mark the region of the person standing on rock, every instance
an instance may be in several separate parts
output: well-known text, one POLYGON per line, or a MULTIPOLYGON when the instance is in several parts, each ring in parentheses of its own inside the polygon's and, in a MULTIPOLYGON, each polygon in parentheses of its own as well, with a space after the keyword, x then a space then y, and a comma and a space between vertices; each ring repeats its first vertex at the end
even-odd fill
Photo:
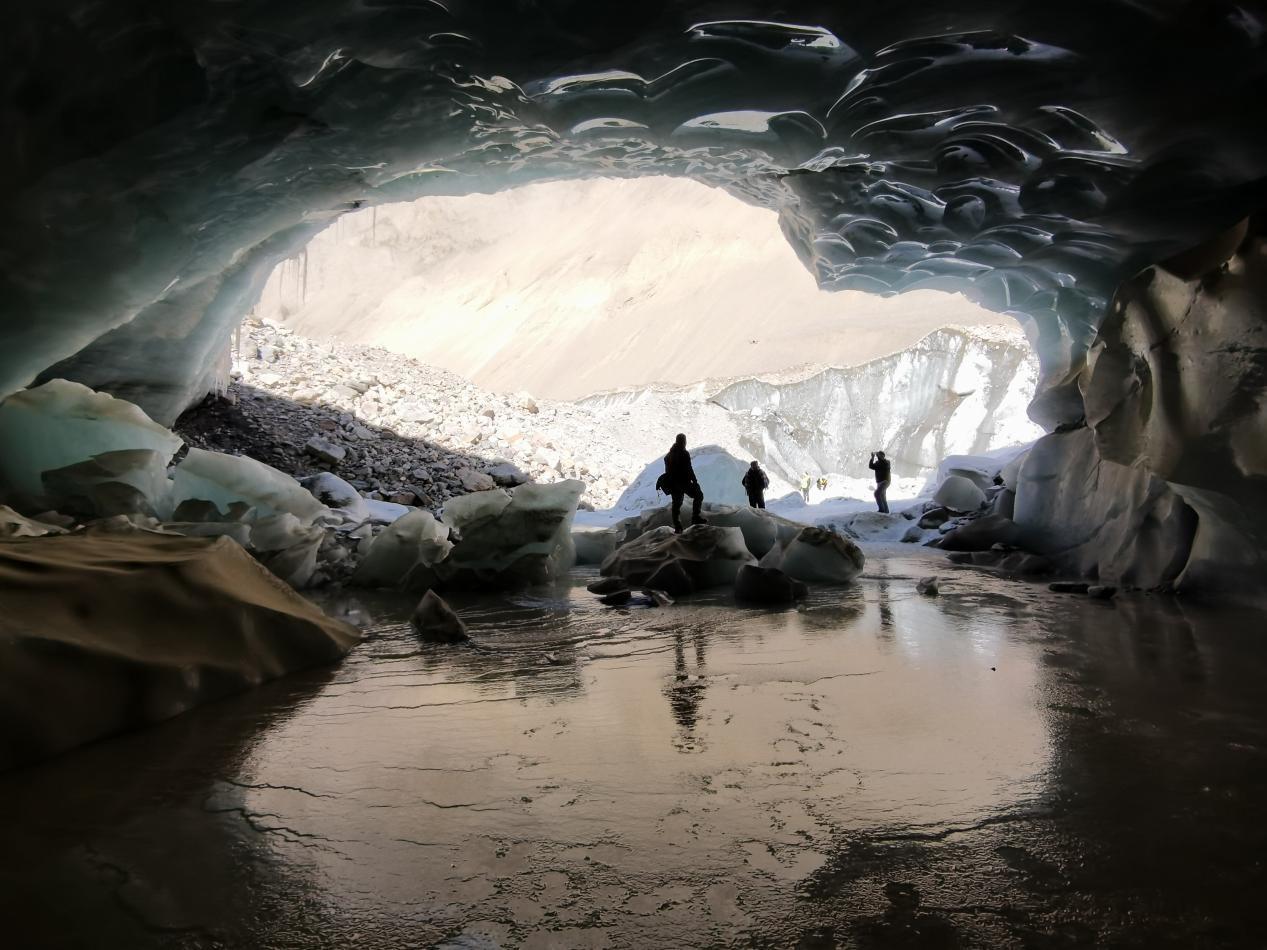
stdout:
POLYGON ((672 519, 675 531, 681 534, 680 511, 684 496, 693 498, 692 525, 708 523, 701 515, 703 493, 692 467, 690 454, 686 448, 686 435, 679 433, 676 437, 675 442, 665 457, 665 471, 664 478, 665 486, 672 499, 672 519))
POLYGON ((800 481, 800 489, 806 504, 808 504, 810 500, 811 477, 808 471, 804 472, 800 481))
POLYGON ((768 475, 761 469, 757 460, 753 460, 741 481, 747 493, 749 505, 754 508, 762 509, 766 507, 764 499, 764 491, 769 485, 768 475))
POLYGON ((871 455, 868 467, 875 472, 876 488, 874 494, 880 513, 889 513, 886 494, 891 480, 891 464, 883 451, 874 451, 871 455))

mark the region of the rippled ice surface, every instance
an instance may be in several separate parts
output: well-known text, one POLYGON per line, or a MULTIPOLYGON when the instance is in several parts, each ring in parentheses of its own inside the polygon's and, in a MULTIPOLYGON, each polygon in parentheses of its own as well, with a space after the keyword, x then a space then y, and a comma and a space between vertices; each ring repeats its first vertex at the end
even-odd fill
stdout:
POLYGON ((372 637, 338 668, 297 677, 0 780, 0 804, 10 818, 0 908, 22 946, 891 947, 1261 946, 1265 748, 1263 613, 1245 608, 1209 610, 1143 596, 1102 604, 879 548, 858 586, 817 590, 800 610, 739 610, 721 593, 661 609, 608 610, 584 590, 585 572, 560 590, 454 602, 471 625, 476 648, 419 646, 405 622, 411 602, 363 597, 351 604, 375 617, 372 637), (935 568, 945 580, 940 598, 917 595, 914 581, 935 568))

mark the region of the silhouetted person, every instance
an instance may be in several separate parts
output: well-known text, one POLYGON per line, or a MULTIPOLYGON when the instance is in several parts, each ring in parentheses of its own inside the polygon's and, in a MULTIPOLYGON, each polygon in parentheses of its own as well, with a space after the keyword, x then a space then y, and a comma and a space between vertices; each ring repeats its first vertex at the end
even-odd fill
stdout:
POLYGON ((747 493, 749 505, 755 508, 763 509, 766 507, 764 499, 764 491, 769 485, 768 475, 760 467, 758 461, 753 460, 741 481, 747 493))
POLYGON ((703 524, 707 523, 701 516, 703 493, 692 467, 690 454, 686 448, 686 435, 678 434, 673 445, 665 457, 665 468, 664 483, 672 499, 672 518, 675 531, 679 533, 683 530, 680 523, 680 511, 684 496, 693 498, 692 524, 703 524))
POLYGON ((880 512, 889 513, 886 495, 891 479, 891 465, 883 451, 872 452, 868 467, 875 472, 876 486, 874 494, 880 512))

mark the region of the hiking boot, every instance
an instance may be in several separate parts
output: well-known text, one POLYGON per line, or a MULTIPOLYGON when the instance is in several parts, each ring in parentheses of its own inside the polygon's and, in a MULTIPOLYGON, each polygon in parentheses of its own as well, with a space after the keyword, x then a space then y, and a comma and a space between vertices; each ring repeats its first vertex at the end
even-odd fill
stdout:
POLYGON ((692 519, 692 526, 697 525, 707 525, 708 521, 702 517, 696 517, 692 519))

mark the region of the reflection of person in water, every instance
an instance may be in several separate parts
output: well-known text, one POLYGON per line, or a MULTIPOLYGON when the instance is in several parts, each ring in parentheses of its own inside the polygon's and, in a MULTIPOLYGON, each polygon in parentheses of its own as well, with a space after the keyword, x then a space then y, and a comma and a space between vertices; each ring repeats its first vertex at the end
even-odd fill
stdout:
POLYGON ((882 577, 878 579, 877 585, 878 591, 878 600, 879 620, 882 634, 890 632, 893 625, 893 619, 888 580, 882 577))
POLYGON ((672 715, 679 727, 679 733, 674 743, 679 750, 686 752, 695 751, 701 746, 696 731, 701 703, 707 690, 706 665, 706 635, 698 631, 692 634, 695 674, 689 672, 684 632, 679 631, 674 633, 674 681, 665 689, 672 715))

